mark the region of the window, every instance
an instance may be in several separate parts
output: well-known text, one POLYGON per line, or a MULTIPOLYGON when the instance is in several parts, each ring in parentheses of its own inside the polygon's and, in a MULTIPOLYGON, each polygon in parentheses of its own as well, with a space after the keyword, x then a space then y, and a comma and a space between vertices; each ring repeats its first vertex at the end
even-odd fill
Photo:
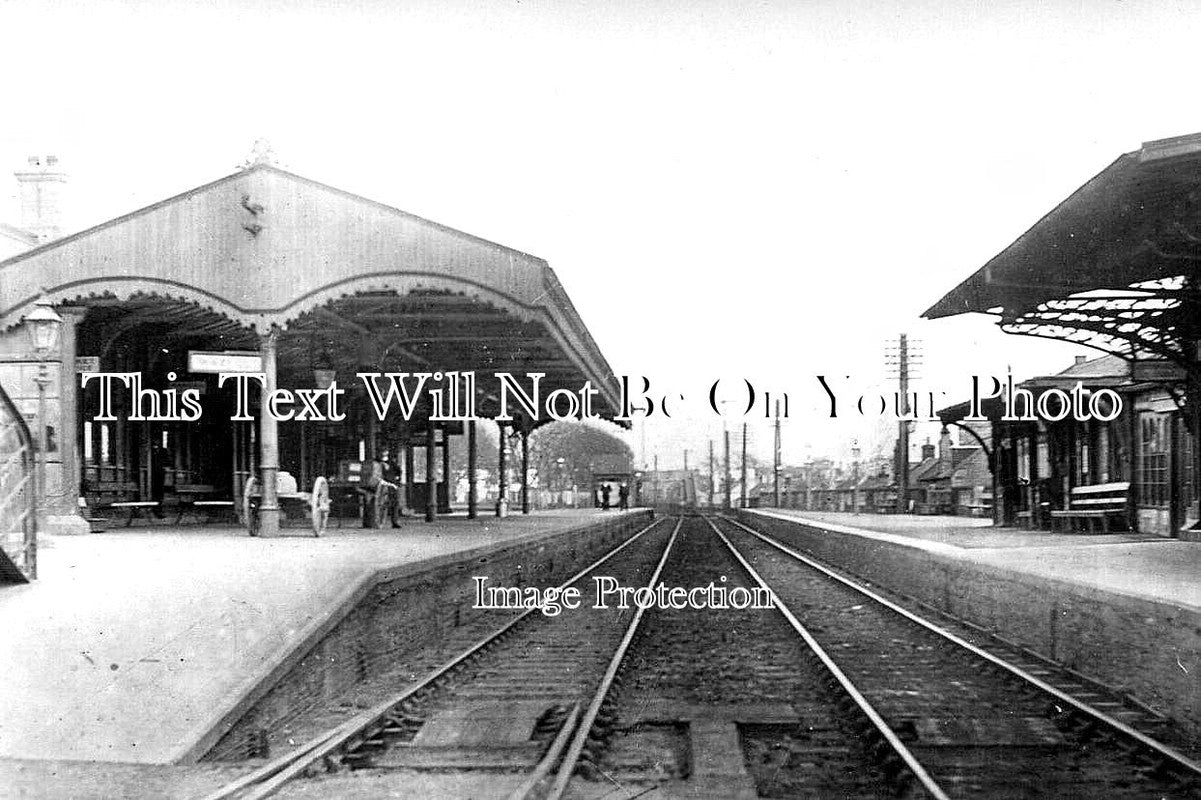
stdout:
POLYGON ((1030 440, 1028 436, 1023 435, 1018 438, 1016 442, 1016 448, 1017 476, 1019 483, 1028 483, 1031 479, 1030 446, 1030 440))
POLYGON ((1185 514, 1187 518, 1195 519, 1197 515, 1197 506, 1198 496, 1196 476, 1196 461, 1195 438, 1189 433, 1182 418, 1178 418, 1178 441, 1180 445, 1180 500, 1186 509, 1185 514))
POLYGON ((109 425, 105 423, 100 426, 100 462, 105 465, 111 464, 110 433, 109 425))
POLYGON ((1089 485, 1091 482, 1090 477, 1091 473, 1090 452, 1090 448, 1087 436, 1082 436, 1078 444, 1076 485, 1079 486, 1089 485))
POLYGON ((1096 453, 1096 460, 1099 482, 1104 483, 1110 482, 1110 462, 1109 429, 1107 425, 1103 425, 1098 431, 1096 453))
POLYGON ((1145 413, 1140 417, 1139 434, 1139 504, 1144 507, 1166 507, 1170 501, 1169 468, 1169 453, 1170 447, 1167 423, 1168 415, 1155 413, 1145 413))

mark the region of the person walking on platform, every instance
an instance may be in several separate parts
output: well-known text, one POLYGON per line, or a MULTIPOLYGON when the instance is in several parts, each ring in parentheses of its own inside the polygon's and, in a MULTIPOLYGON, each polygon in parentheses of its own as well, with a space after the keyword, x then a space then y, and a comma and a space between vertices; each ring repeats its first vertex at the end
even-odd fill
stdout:
POLYGON ((601 486, 602 502, 602 510, 609 510, 611 506, 610 504, 611 490, 610 485, 606 483, 601 486))
POLYGON ((618 495, 619 499, 619 510, 629 510, 629 486, 624 482, 619 485, 618 495))
POLYGON ((375 503, 384 503, 393 528, 400 528, 398 517, 401 513, 400 470, 390 459, 390 453, 386 448, 373 463, 363 485, 367 500, 364 504, 364 527, 373 527, 376 519, 382 520, 382 515, 375 507, 375 503))

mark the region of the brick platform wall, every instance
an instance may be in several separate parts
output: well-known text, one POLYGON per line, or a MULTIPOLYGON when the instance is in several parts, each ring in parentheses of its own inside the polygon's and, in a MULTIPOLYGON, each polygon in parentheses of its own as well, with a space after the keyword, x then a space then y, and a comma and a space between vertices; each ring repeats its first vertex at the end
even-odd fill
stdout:
POLYGON ((256 738, 279 727, 320 703, 343 694, 359 682, 396 667, 418 651, 440 643, 459 624, 473 618, 474 576, 487 575, 492 586, 556 585, 592 562, 615 544, 649 524, 651 512, 632 512, 570 530, 518 543, 503 543, 451 555, 373 575, 243 698, 234 709, 181 761, 243 759, 256 738))
POLYGON ((979 565, 909 547, 826 530, 815 524, 789 521, 742 511, 744 521, 813 557, 863 577, 893 591, 911 595, 931 605, 989 629, 1095 679, 1122 690, 1180 722, 1195 737, 1201 737, 1201 659, 1201 614, 1194 611, 1001 568, 979 565))

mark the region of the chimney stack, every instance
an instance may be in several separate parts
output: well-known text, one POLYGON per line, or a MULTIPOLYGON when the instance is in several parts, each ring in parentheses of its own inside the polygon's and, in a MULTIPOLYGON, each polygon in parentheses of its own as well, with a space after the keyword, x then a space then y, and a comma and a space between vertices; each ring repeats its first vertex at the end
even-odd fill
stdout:
POLYGON ((1076 355, 1074 365, 1080 365, 1085 363, 1088 357, 1084 355, 1076 355))
POLYGON ((29 156, 28 168, 14 172, 20 187, 21 217, 21 227, 36 236, 40 244, 62 236, 62 211, 61 207, 62 187, 66 182, 68 175, 59 168, 57 155, 29 156))
POLYGON ((940 460, 944 465, 951 466, 952 462, 951 456, 953 445, 952 438, 948 427, 944 425, 941 429, 938 447, 938 456, 940 460))
POLYGON ((921 455, 922 461, 935 458, 936 447, 930 442, 929 438, 927 438, 921 449, 921 455))

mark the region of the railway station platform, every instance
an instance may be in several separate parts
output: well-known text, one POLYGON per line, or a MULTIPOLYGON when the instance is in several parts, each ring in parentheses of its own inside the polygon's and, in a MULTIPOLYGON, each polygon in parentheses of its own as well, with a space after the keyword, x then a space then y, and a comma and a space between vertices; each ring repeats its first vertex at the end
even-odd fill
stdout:
POLYGON ((994 527, 989 520, 955 517, 858 514, 770 509, 761 513, 794 518, 828 529, 1030 575, 1194 610, 1201 612, 1201 546, 1151 534, 1129 533, 1094 534, 1038 531, 994 527))
POLYGON ((403 570, 428 563, 463 563, 478 556, 483 548, 546 542, 549 549, 566 534, 639 513, 580 509, 471 520, 450 516, 430 526, 410 518, 398 529, 331 528, 323 538, 312 538, 304 528, 286 529, 280 538, 252 538, 236 526, 156 526, 127 528, 88 536, 45 537, 41 544, 38 581, 0 589, 0 627, 5 641, 0 660, 0 764, 25 775, 42 774, 11 759, 46 759, 167 764, 194 759, 198 741, 232 713, 240 702, 340 608, 382 574, 407 574, 403 570))

